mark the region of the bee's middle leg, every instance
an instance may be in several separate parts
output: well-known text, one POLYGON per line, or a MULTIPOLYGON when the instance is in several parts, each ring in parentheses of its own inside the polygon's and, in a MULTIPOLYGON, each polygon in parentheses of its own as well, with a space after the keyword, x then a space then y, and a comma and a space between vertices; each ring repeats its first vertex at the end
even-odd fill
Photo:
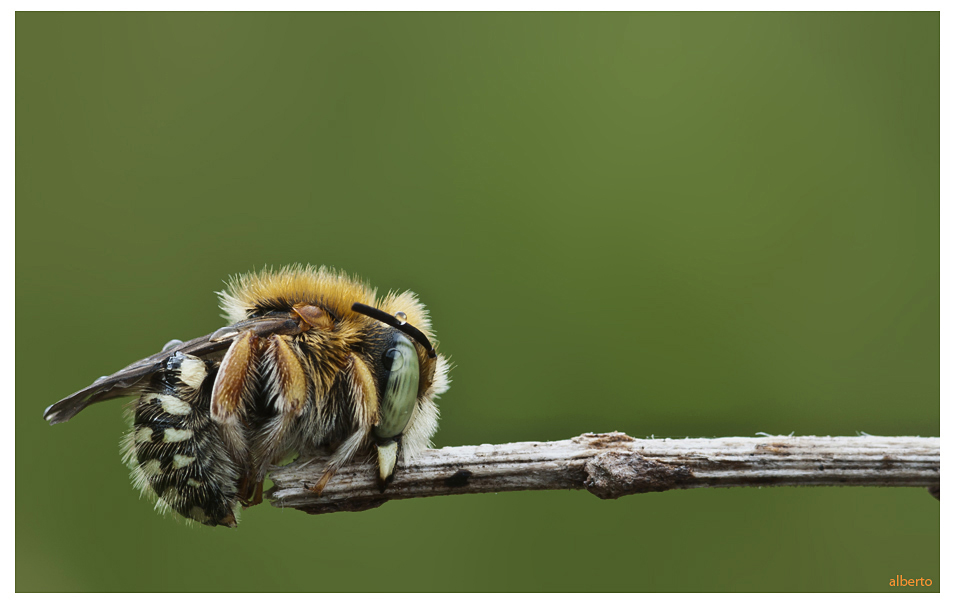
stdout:
POLYGON ((356 431, 351 435, 336 449, 324 470, 323 474, 314 486, 310 490, 320 496, 329 481, 343 465, 353 458, 357 452, 366 440, 367 436, 367 429, 361 429, 356 431))

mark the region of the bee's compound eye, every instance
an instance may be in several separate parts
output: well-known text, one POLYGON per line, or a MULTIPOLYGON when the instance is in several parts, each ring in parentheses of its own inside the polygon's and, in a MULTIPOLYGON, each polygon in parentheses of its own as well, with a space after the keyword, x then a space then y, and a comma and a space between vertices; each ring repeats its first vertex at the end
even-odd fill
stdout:
POLYGON ((380 405, 380 420, 374 431, 377 438, 384 439, 392 439, 402 434, 408 424, 417 401, 419 382, 419 365, 417 353, 414 344, 403 334, 396 331, 393 342, 383 355, 383 366, 387 373, 385 381, 381 390, 382 398, 380 405))
POLYGON ((389 371, 393 372, 401 370, 405 363, 405 359, 401 350, 397 348, 390 348, 384 353, 383 358, 384 367, 389 371))

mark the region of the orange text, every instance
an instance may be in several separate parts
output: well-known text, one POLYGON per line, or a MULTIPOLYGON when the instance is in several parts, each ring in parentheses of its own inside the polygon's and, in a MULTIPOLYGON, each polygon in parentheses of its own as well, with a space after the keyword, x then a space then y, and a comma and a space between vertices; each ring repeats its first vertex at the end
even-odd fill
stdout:
POLYGON ((931 579, 920 578, 916 579, 912 578, 905 578, 899 574, 896 578, 890 579, 889 584, 891 586, 899 587, 910 586, 932 586, 933 583, 931 579))

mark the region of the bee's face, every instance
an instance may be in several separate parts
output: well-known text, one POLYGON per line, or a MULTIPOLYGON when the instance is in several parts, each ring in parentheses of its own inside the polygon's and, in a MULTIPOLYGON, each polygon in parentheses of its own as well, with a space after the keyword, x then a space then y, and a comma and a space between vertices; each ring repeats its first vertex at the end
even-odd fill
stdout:
POLYGON ((377 301, 373 291, 356 280, 323 269, 291 268, 245 276, 233 281, 220 300, 231 324, 209 335, 183 343, 172 341, 162 352, 134 364, 51 406, 44 415, 53 424, 65 421, 93 402, 135 394, 133 426, 123 445, 136 485, 159 496, 158 505, 209 525, 235 525, 237 508, 261 501, 262 483, 270 466, 296 452, 317 450, 329 453, 326 471, 314 488, 319 494, 341 465, 359 454, 375 454, 380 484, 384 490, 401 455, 406 460, 427 447, 437 425, 436 397, 446 390, 448 364, 430 345, 434 337, 424 308, 412 293, 391 294, 377 301))

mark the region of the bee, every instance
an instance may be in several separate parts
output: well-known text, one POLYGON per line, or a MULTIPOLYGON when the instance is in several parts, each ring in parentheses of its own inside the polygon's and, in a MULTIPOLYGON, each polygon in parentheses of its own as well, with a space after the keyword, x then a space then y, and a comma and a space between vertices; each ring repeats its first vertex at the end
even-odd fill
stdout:
POLYGON ((354 458, 374 459, 381 491, 390 483, 400 459, 404 464, 428 447, 438 425, 437 397, 448 389, 448 361, 430 344, 436 340, 427 311, 413 292, 390 293, 379 299, 367 284, 326 267, 297 266, 237 276, 218 297, 229 326, 185 342, 173 340, 158 353, 134 363, 65 398, 45 410, 44 417, 51 425, 66 422, 92 403, 135 395, 131 408, 132 426, 120 445, 136 488, 157 498, 156 507, 207 525, 236 527, 240 509, 262 502, 263 483, 270 468, 295 454, 318 451, 329 454, 322 476, 311 489, 319 495, 338 469, 354 458))

